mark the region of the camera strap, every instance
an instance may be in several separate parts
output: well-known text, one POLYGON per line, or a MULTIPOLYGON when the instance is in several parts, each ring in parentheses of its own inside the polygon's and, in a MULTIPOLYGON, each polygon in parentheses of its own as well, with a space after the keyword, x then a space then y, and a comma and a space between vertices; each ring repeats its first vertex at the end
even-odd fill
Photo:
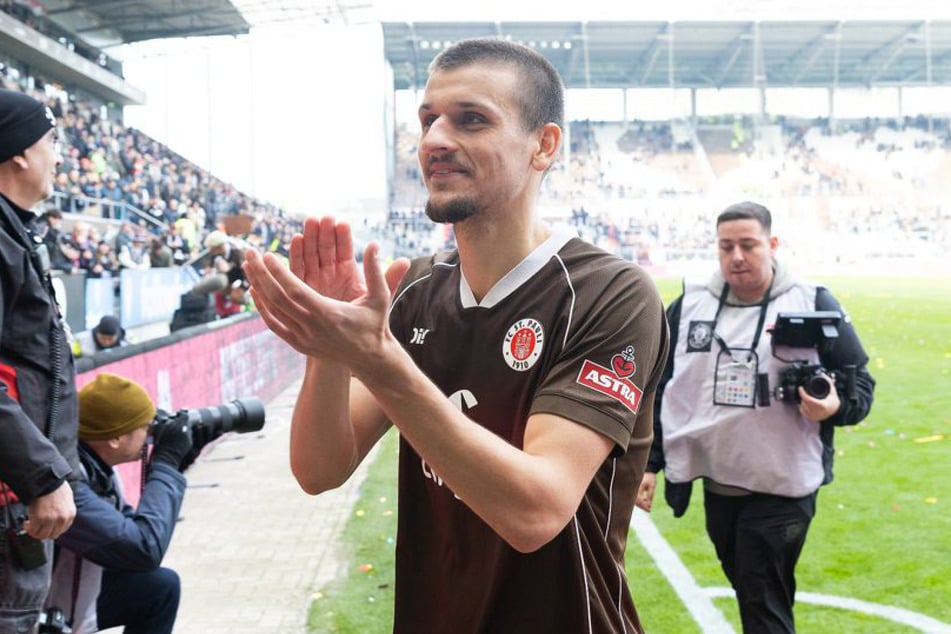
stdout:
MULTIPOLYGON (((772 285, 772 279, 759 305, 760 309, 757 325, 754 334, 750 349, 754 354, 761 336, 769 304, 772 285)), ((721 312, 726 302, 730 289, 729 284, 725 283, 719 297, 717 310, 712 325, 713 336, 720 347, 722 353, 731 354, 725 341, 716 332, 717 323, 721 312)), ((740 348, 731 348, 734 349, 742 349, 740 348)))

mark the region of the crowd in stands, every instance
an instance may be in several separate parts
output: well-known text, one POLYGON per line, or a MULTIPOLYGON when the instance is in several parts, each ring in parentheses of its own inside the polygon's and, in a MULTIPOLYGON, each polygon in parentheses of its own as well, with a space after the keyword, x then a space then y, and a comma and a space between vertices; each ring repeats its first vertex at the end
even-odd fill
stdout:
MULTIPOLYGON (((765 125, 748 117, 723 117, 696 121, 570 122, 568 152, 547 174, 541 198, 545 216, 574 226, 580 235, 619 255, 645 263, 684 258, 706 251, 712 238, 705 220, 719 195, 771 201, 781 219, 784 209, 808 230, 844 236, 887 235, 891 240, 949 245, 950 210, 942 197, 951 187, 951 131, 947 120, 919 118, 847 121, 777 119, 765 125)), ((0 82, 4 87, 25 90, 48 104, 59 120, 64 143, 63 160, 45 221, 50 228, 47 239, 56 269, 66 272, 84 271, 88 277, 115 277, 120 269, 187 265, 203 252, 203 238, 236 216, 249 221, 239 235, 254 248, 286 253, 290 238, 300 227, 300 221, 267 202, 256 200, 203 170, 140 131, 126 127, 100 105, 33 76, 27 81, 10 64, 0 64, 0 82), (64 218, 71 230, 63 232, 64 218)), ((453 246, 451 229, 431 223, 423 212, 426 194, 417 166, 415 125, 400 123, 394 142, 394 174, 386 217, 366 224, 356 233, 361 240, 379 239, 391 256, 414 256, 453 246)), ((0 8, 27 22, 38 18, 20 2, 0 1, 0 8)))
POLYGON ((63 161, 56 178, 54 195, 42 219, 48 228, 45 238, 55 269, 69 273, 84 272, 89 277, 115 276, 120 269, 185 265, 201 254, 205 235, 236 217, 244 217, 250 230, 238 236, 256 248, 286 254, 291 236, 300 229, 300 222, 269 203, 253 199, 180 156, 147 135, 102 115, 103 109, 64 91, 61 87, 33 78, 28 86, 10 65, 3 65, 0 82, 4 88, 23 90, 48 104, 60 124, 63 161), (68 220, 69 232, 63 231, 64 220, 68 220))
MULTIPOLYGON (((917 118, 830 122, 824 119, 757 122, 751 117, 720 117, 694 122, 692 132, 685 122, 571 122, 569 131, 570 153, 548 171, 541 198, 547 217, 573 225, 581 236, 624 257, 648 263, 692 258, 707 251, 713 239, 706 220, 719 199, 749 198, 767 202, 802 238, 796 250, 824 249, 828 241, 812 240, 816 235, 862 238, 871 251, 887 240, 890 249, 910 254, 925 246, 937 251, 951 247, 951 212, 946 201, 951 185, 951 133, 948 121, 917 118)), ((386 231, 395 232, 394 244, 400 255, 441 244, 446 235, 435 234, 420 210, 426 197, 415 167, 415 133, 402 125, 396 139, 398 169, 386 231)))

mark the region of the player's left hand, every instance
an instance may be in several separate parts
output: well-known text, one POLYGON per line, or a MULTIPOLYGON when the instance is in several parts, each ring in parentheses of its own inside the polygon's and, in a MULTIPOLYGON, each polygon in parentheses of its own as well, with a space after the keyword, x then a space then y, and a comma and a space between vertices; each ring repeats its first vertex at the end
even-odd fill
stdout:
POLYGON ((373 242, 366 248, 364 259, 365 290, 361 295, 344 299, 329 297, 315 289, 312 284, 290 270, 272 254, 262 255, 249 250, 244 267, 252 286, 251 291, 256 307, 269 328, 296 350, 309 356, 336 362, 356 370, 361 362, 372 363, 389 333, 387 319, 390 297, 410 265, 406 259, 398 259, 384 272, 378 259, 379 245, 373 242))

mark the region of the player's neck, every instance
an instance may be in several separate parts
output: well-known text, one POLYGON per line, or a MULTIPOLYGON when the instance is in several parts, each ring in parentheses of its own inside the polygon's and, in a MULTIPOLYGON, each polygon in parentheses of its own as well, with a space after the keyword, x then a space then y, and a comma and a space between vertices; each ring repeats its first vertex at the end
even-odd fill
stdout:
POLYGON ((523 260, 552 234, 549 226, 536 221, 526 225, 510 222, 474 223, 466 222, 455 225, 456 237, 462 270, 468 284, 476 299, 480 301, 496 283, 523 260))

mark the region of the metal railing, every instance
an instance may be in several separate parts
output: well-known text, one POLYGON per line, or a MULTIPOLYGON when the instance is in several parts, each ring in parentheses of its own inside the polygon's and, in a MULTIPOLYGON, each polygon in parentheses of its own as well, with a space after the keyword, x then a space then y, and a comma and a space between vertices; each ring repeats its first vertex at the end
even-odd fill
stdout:
POLYGON ((141 219, 147 223, 164 231, 169 227, 167 223, 157 219, 147 212, 123 200, 117 200, 106 198, 98 198, 81 195, 76 195, 54 190, 51 198, 57 208, 65 212, 98 216, 105 220, 111 220, 120 221, 141 219), (99 214, 89 214, 92 209, 99 209, 99 214))

